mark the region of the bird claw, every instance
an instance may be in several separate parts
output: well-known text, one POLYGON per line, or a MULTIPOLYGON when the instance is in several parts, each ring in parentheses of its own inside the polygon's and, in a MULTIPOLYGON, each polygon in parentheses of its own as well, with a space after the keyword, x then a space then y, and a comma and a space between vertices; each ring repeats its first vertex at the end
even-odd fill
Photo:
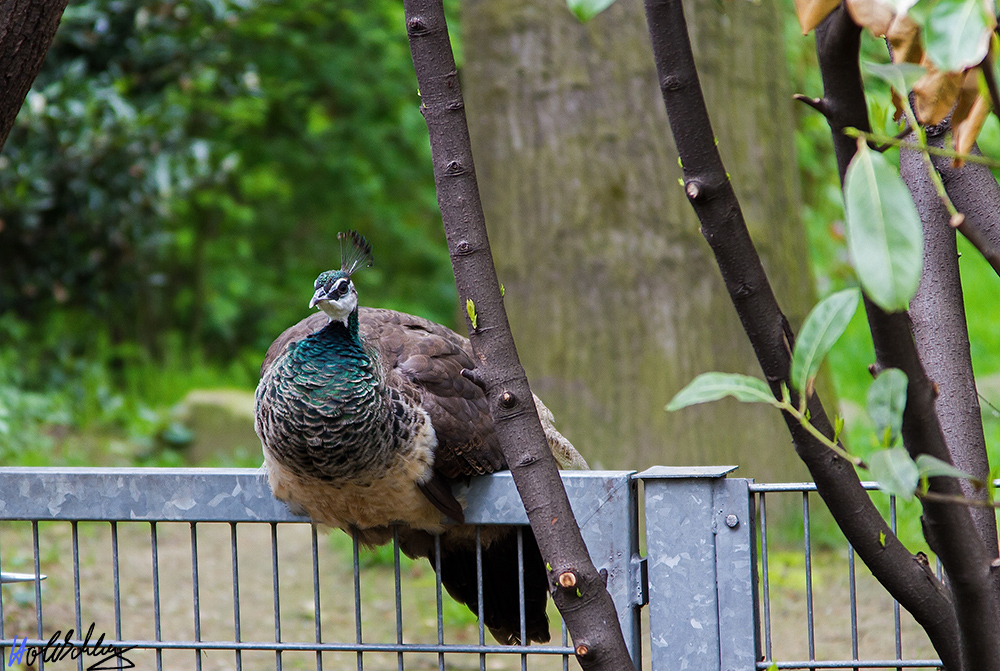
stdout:
POLYGON ((463 368, 461 372, 461 375, 475 384, 482 389, 485 394, 486 390, 486 383, 475 370, 463 368))

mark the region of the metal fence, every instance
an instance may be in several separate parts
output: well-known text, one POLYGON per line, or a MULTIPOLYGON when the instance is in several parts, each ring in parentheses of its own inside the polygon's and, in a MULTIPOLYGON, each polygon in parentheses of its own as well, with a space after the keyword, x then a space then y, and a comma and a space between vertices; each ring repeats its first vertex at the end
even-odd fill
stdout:
MULTIPOLYGON (((273 499, 256 471, 237 469, 58 469, 2 468, 0 474, 0 644, 3 669, 26 639, 27 648, 69 638, 63 659, 37 659, 37 668, 89 668, 98 658, 68 655, 94 624, 89 646, 103 633, 139 669, 565 669, 578 666, 557 611, 549 604, 553 643, 501 647, 489 638, 474 614, 450 600, 431 566, 402 557, 397 543, 371 554, 342 532, 320 531, 273 499)), ((726 476, 733 468, 656 468, 643 472, 566 472, 563 480, 595 565, 605 573, 636 666, 656 671, 856 668, 924 668, 938 665, 923 633, 855 560, 847 544, 830 531, 811 484, 772 485, 726 476), (640 556, 639 483, 645 522, 645 556, 640 556), (824 538, 817 549, 817 524, 824 538)), ((509 473, 472 480, 465 493, 469 524, 527 524, 526 516, 509 473)), ((895 502, 886 511, 895 527, 895 502)))

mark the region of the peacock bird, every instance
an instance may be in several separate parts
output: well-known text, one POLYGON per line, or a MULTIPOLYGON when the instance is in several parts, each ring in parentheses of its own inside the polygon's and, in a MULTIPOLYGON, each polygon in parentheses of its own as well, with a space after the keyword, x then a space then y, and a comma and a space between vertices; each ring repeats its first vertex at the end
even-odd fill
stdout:
MULTIPOLYGON (((390 310, 359 307, 352 274, 373 262, 370 244, 357 232, 338 235, 343 246, 341 268, 320 273, 309 305, 321 310, 284 331, 266 352, 256 393, 256 431, 262 442, 265 466, 272 493, 298 514, 308 514, 314 522, 356 533, 361 543, 373 547, 393 539, 393 525, 398 525, 401 550, 412 558, 425 557, 435 564, 434 534, 440 534, 441 581, 452 596, 478 614, 475 528, 465 524, 463 507, 450 486, 456 481, 507 469, 482 388, 461 373, 476 368, 470 342, 448 328, 422 318, 390 310)), ((521 635, 518 583, 517 534, 512 526, 482 528, 483 622, 500 643, 518 643, 521 635)), ((526 635, 531 641, 548 642, 549 630, 545 611, 548 589, 547 572, 530 529, 522 538, 526 635)), ((535 397, 535 404, 553 454, 562 468, 587 468, 585 460, 554 427, 552 413, 535 397)))

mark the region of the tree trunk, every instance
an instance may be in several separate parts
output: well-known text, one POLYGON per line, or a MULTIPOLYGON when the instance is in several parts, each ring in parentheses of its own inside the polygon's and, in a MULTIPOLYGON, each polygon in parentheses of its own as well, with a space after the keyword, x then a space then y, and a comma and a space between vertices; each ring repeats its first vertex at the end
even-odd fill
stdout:
POLYGON ((0 0, 0 150, 4 144, 33 81, 36 77, 51 43, 68 0, 0 0))
MULTIPOLYGON (((562 430, 595 466, 639 468, 654 464, 739 463, 743 474, 763 479, 798 479, 806 476, 777 414, 727 401, 667 414, 663 405, 696 374, 711 370, 761 374, 678 178, 682 176, 660 96, 642 4, 636 0, 620 0, 585 26, 577 22, 561 0, 522 3, 509 0, 466 0, 463 15, 465 62, 463 81, 484 206, 508 313, 531 384, 555 414, 562 430)), ((799 219, 791 114, 778 7, 772 0, 760 4, 700 2, 687 6, 699 71, 723 157, 730 169, 750 229, 780 301, 796 329, 814 301, 805 238, 799 219)))

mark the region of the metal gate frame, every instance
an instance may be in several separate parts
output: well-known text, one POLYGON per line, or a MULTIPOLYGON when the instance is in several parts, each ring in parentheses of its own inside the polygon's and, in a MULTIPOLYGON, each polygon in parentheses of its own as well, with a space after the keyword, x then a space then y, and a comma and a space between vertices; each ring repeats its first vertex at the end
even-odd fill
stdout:
MULTIPOLYGON (((114 646, 154 650, 158 670, 164 649, 194 650, 197 668, 201 666, 201 650, 231 650, 240 669, 242 650, 274 650, 278 669, 283 651, 317 651, 317 669, 322 669, 322 652, 356 651, 361 671, 365 652, 397 652, 402 670, 404 653, 425 652, 437 653, 441 670, 449 653, 480 653, 480 669, 486 669, 486 654, 520 654, 524 669, 530 655, 562 655, 564 669, 574 652, 563 628, 562 645, 487 645, 480 616, 479 645, 446 644, 443 640, 440 578, 437 582, 438 645, 403 643, 400 615, 399 555, 396 543, 396 591, 397 629, 395 642, 367 642, 362 639, 359 572, 357 540, 354 545, 355 602, 357 633, 355 642, 325 642, 317 613, 315 641, 282 640, 278 580, 274 579, 274 640, 245 640, 240 631, 239 583, 236 553, 237 526, 246 523, 270 523, 272 562, 277 576, 277 525, 310 523, 307 518, 295 516, 270 494, 264 475, 253 469, 33 468, 0 468, 0 520, 23 521, 32 523, 34 570, 36 630, 26 643, 29 648, 46 644, 38 528, 39 522, 64 521, 73 525, 74 555, 63 570, 74 572, 77 638, 71 642, 81 645, 79 551, 76 544, 76 522, 86 521, 108 522, 111 526, 116 628, 114 646), (197 523, 222 522, 232 525, 234 607, 232 640, 201 641, 199 626, 197 523), (160 603, 155 525, 159 522, 190 522, 195 640, 162 640, 159 627, 160 603), (122 639, 118 563, 117 531, 122 524, 148 524, 152 545, 155 636, 153 640, 122 639)), ((576 518, 597 568, 605 574, 635 665, 641 667, 639 612, 642 602, 641 563, 638 557, 636 483, 629 471, 563 472, 563 480, 576 518)), ((480 525, 527 525, 527 517, 509 472, 474 479, 455 494, 466 498, 466 523, 480 525)), ((0 650, 15 645, 14 637, 28 632, 4 632, 3 595, 0 589, 0 650)), ((316 558, 316 532, 313 528, 312 568, 318 600, 320 578, 316 558)), ((0 538, 0 571, 5 549, 0 538)))
MULTIPOLYGON (((318 608, 314 641, 282 638, 277 571, 277 527, 286 524, 309 524, 272 497, 261 473, 251 469, 164 469, 0 468, 0 522, 31 523, 34 573, 25 577, 3 573, 3 581, 25 579, 34 584, 36 632, 4 632, 3 592, 0 588, 0 651, 15 644, 12 634, 34 633, 27 646, 44 645, 43 595, 38 524, 53 522, 73 525, 73 553, 59 568, 74 575, 77 633, 80 629, 80 564, 76 533, 77 522, 94 521, 110 524, 115 585, 116 645, 154 650, 159 668, 161 652, 172 649, 193 650, 199 669, 202 650, 232 651, 239 669, 241 651, 273 650, 277 669, 284 651, 315 651, 317 669, 322 669, 324 652, 356 652, 359 671, 366 653, 396 653, 402 670, 406 653, 436 653, 442 670, 450 653, 479 653, 481 670, 486 668, 486 655, 520 655, 522 668, 538 656, 561 657, 566 670, 574 653, 563 627, 561 644, 508 646, 486 644, 480 616, 479 645, 445 643, 442 632, 441 585, 437 580, 438 643, 404 643, 401 624, 399 550, 395 545, 396 640, 372 642, 362 636, 358 545, 354 543, 354 599, 357 635, 354 641, 325 641, 318 608), (195 637, 191 640, 164 640, 159 634, 159 586, 157 580, 156 523, 181 521, 191 525, 192 612, 195 637), (223 522, 231 527, 233 566, 233 639, 204 641, 199 632, 198 523, 223 522), (270 640, 248 640, 240 632, 237 527, 250 523, 270 525, 274 604, 274 637, 270 640), (156 634, 152 640, 122 639, 117 530, 127 524, 148 525, 151 537, 156 634)), ((564 484, 596 567, 605 574, 635 666, 641 668, 640 608, 648 603, 650 656, 646 668, 694 671, 754 671, 767 669, 924 668, 940 665, 934 659, 904 659, 900 650, 899 607, 894 605, 896 656, 893 660, 859 659, 854 553, 848 544, 853 659, 817 660, 814 646, 809 497, 816 487, 809 483, 757 484, 748 479, 726 477, 736 467, 654 468, 637 474, 629 471, 563 472, 564 484), (809 660, 772 662, 766 501, 781 493, 802 497, 809 660), (639 556, 638 483, 643 485, 646 557, 639 556)), ((474 479, 455 493, 467 499, 466 517, 469 524, 527 524, 527 517, 509 472, 474 479)), ((317 601, 320 581, 316 530, 313 526, 311 567, 317 601)), ((8 551, 0 534, 0 573, 8 551)), ((890 526, 895 527, 895 504, 890 498, 890 526)))

